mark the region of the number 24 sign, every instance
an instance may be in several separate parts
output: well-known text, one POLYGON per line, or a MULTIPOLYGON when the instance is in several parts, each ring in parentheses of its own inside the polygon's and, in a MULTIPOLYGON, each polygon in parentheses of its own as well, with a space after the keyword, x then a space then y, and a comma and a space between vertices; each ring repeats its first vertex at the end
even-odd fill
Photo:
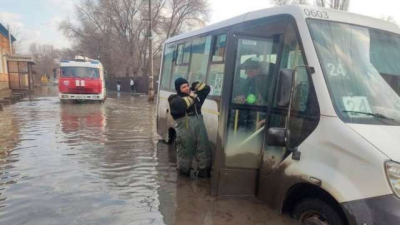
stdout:
MULTIPOLYGON (((368 101, 366 97, 364 96, 346 96, 342 98, 344 105, 346 111, 360 112, 371 113, 371 109, 368 101)), ((354 117, 356 116, 359 117, 364 117, 367 115, 359 114, 350 114, 352 113, 348 114, 354 117)))

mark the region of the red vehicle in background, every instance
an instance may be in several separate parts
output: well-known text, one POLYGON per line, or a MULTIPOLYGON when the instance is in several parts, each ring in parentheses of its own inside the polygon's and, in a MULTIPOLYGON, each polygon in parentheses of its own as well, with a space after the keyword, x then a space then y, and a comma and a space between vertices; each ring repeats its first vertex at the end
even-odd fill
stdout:
POLYGON ((59 97, 61 101, 68 100, 84 100, 99 101, 104 102, 106 99, 106 91, 104 69, 102 64, 97 60, 90 59, 86 57, 76 56, 74 60, 61 60, 60 64, 59 73, 58 83, 59 93, 59 97))

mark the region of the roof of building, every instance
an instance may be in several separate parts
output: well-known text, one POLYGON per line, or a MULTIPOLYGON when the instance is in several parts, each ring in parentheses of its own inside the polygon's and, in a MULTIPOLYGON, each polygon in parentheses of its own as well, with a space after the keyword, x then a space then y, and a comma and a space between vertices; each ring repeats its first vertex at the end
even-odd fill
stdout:
MULTIPOLYGON (((0 22, 0 34, 1 34, 7 38, 8 40, 9 35, 8 31, 0 22)), ((12 42, 15 42, 16 40, 14 36, 12 34, 11 36, 12 42)))

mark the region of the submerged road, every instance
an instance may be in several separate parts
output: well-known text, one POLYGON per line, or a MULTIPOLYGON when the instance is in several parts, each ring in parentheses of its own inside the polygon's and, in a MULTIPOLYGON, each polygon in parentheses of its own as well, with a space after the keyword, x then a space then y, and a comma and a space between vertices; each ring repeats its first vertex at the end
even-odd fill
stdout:
POLYGON ((255 198, 218 198, 210 196, 210 180, 193 180, 177 176, 175 169, 175 153, 159 140, 156 130, 156 104, 147 102, 147 97, 132 96, 127 93, 110 93, 105 104, 60 104, 55 87, 38 90, 32 101, 26 100, 5 108, 0 114, 0 225, 27 224, 43 225, 80 224, 90 225, 99 224, 137 224, 218 225, 222 224, 241 225, 289 225, 298 224, 288 217, 270 209, 255 198))

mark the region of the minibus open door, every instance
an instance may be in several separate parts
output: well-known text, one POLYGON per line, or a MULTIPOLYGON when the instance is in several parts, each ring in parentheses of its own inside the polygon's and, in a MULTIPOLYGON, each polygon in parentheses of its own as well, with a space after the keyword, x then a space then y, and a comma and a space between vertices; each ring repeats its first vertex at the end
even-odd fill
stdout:
POLYGON ((229 196, 255 196, 257 192, 258 179, 262 157, 262 148, 265 136, 265 129, 263 124, 267 122, 268 99, 263 96, 272 93, 272 80, 274 76, 276 61, 281 42, 281 35, 277 34, 269 36, 248 36, 243 34, 233 35, 232 44, 236 46, 234 55, 230 62, 235 64, 227 67, 235 70, 226 72, 234 74, 230 80, 224 80, 228 84, 232 84, 233 90, 226 95, 230 98, 223 101, 228 104, 222 106, 224 110, 229 112, 221 114, 220 122, 225 120, 224 140, 219 138, 217 145, 217 153, 215 163, 215 174, 213 174, 212 193, 216 195, 229 196), (250 87, 259 90, 259 92, 247 92, 239 87, 249 79, 249 75, 245 65, 249 60, 253 64, 258 64, 262 73, 254 79, 257 86, 250 87), (237 97, 243 94, 245 101, 239 101, 237 97))

